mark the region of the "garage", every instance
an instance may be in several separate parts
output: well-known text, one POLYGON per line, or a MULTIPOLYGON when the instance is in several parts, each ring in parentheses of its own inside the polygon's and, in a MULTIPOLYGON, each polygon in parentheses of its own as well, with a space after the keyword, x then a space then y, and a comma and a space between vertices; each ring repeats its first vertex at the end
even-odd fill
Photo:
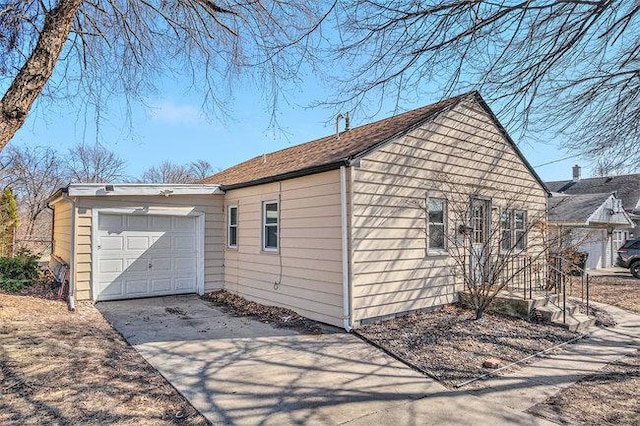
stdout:
POLYGON ((109 300, 191 293, 197 292, 197 238, 196 217, 186 216, 137 215, 99 213, 96 231, 95 264, 96 272, 94 286, 96 300, 109 300))
POLYGON ((200 294, 222 288, 224 279, 224 215, 224 194, 217 185, 203 184, 72 184, 61 189, 49 199, 49 206, 53 211, 53 243, 51 261, 53 267, 65 266, 68 270, 69 299, 71 305, 77 300, 104 301, 196 293, 200 294))

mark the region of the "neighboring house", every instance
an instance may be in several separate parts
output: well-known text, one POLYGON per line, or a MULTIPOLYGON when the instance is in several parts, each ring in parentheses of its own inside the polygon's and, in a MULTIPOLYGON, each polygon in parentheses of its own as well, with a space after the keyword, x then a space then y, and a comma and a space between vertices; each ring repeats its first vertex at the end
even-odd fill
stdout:
MULTIPOLYGON (((474 92, 290 148, 256 157, 206 179, 204 185, 71 185, 53 196, 50 203, 54 211, 54 255, 73 266, 70 285, 77 299, 105 300, 224 289, 257 302, 287 307, 313 319, 348 329, 369 320, 452 303, 463 286, 460 276, 455 274, 446 240, 434 236, 431 230, 440 229, 452 236, 462 227, 483 239, 492 220, 507 212, 506 217, 519 217, 500 230, 518 235, 516 227, 545 214, 548 191, 478 93, 474 92), (467 224, 449 216, 448 191, 474 195, 467 224)), ((521 239, 523 253, 534 249, 521 239)))
POLYGON ((563 245, 587 253, 586 268, 604 268, 612 266, 615 262, 617 255, 617 249, 624 241, 615 240, 616 235, 624 236, 623 229, 633 228, 634 223, 623 208, 622 201, 613 194, 593 194, 571 195, 553 193, 549 200, 549 213, 548 218, 550 226, 554 228, 558 236, 562 236, 563 245))
MULTIPOLYGON (((557 198, 557 195, 580 196, 574 203, 580 204, 582 200, 592 199, 591 204, 597 204, 597 200, 612 194, 622 205, 627 217, 632 223, 623 222, 619 224, 604 226, 600 232, 591 232, 590 238, 578 249, 589 253, 590 258, 586 261, 589 268, 605 268, 615 265, 617 249, 628 239, 637 234, 640 227, 640 174, 632 174, 616 176, 588 178, 581 178, 581 168, 576 164, 573 168, 573 180, 546 182, 547 187, 557 198)), ((571 217, 571 212, 566 211, 563 219, 578 219, 578 213, 571 217)), ((584 237, 585 230, 584 226, 579 226, 580 231, 575 234, 581 238, 584 237)))

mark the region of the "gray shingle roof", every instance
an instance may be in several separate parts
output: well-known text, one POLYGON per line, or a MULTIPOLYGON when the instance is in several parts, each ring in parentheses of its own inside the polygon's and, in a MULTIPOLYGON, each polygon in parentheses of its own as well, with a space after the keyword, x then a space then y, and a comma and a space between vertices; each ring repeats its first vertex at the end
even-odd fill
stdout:
POLYGON ((548 206, 549 210, 548 219, 553 222, 578 223, 585 223, 589 217, 610 195, 610 193, 592 194, 570 195, 553 194, 548 200, 548 206))
POLYGON ((605 177, 585 178, 575 182, 571 180, 544 182, 550 191, 573 195, 584 194, 599 194, 617 192, 617 197, 621 199, 625 210, 632 211, 636 206, 640 199, 640 174, 631 174, 627 175, 605 177))

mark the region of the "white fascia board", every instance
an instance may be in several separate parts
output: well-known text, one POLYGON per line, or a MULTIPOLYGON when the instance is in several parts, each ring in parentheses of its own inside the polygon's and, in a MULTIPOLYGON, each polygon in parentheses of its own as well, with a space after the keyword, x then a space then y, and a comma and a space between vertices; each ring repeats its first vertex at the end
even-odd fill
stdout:
POLYGON ((90 196, 156 196, 161 195, 165 196, 186 195, 209 195, 224 194, 219 185, 207 184, 135 184, 70 184, 68 190, 68 195, 77 197, 90 196))

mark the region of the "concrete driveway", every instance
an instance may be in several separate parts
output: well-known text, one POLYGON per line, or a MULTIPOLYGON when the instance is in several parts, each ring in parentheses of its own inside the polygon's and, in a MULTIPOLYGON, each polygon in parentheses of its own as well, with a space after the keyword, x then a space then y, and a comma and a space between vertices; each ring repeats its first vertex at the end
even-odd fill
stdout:
POLYGON ((461 391, 453 391, 409 368, 353 335, 334 329, 320 335, 302 334, 291 330, 281 329, 250 319, 230 316, 196 296, 179 296, 100 303, 96 305, 101 312, 138 352, 168 380, 205 416, 214 424, 360 424, 368 426, 382 424, 547 424, 542 420, 461 391))

